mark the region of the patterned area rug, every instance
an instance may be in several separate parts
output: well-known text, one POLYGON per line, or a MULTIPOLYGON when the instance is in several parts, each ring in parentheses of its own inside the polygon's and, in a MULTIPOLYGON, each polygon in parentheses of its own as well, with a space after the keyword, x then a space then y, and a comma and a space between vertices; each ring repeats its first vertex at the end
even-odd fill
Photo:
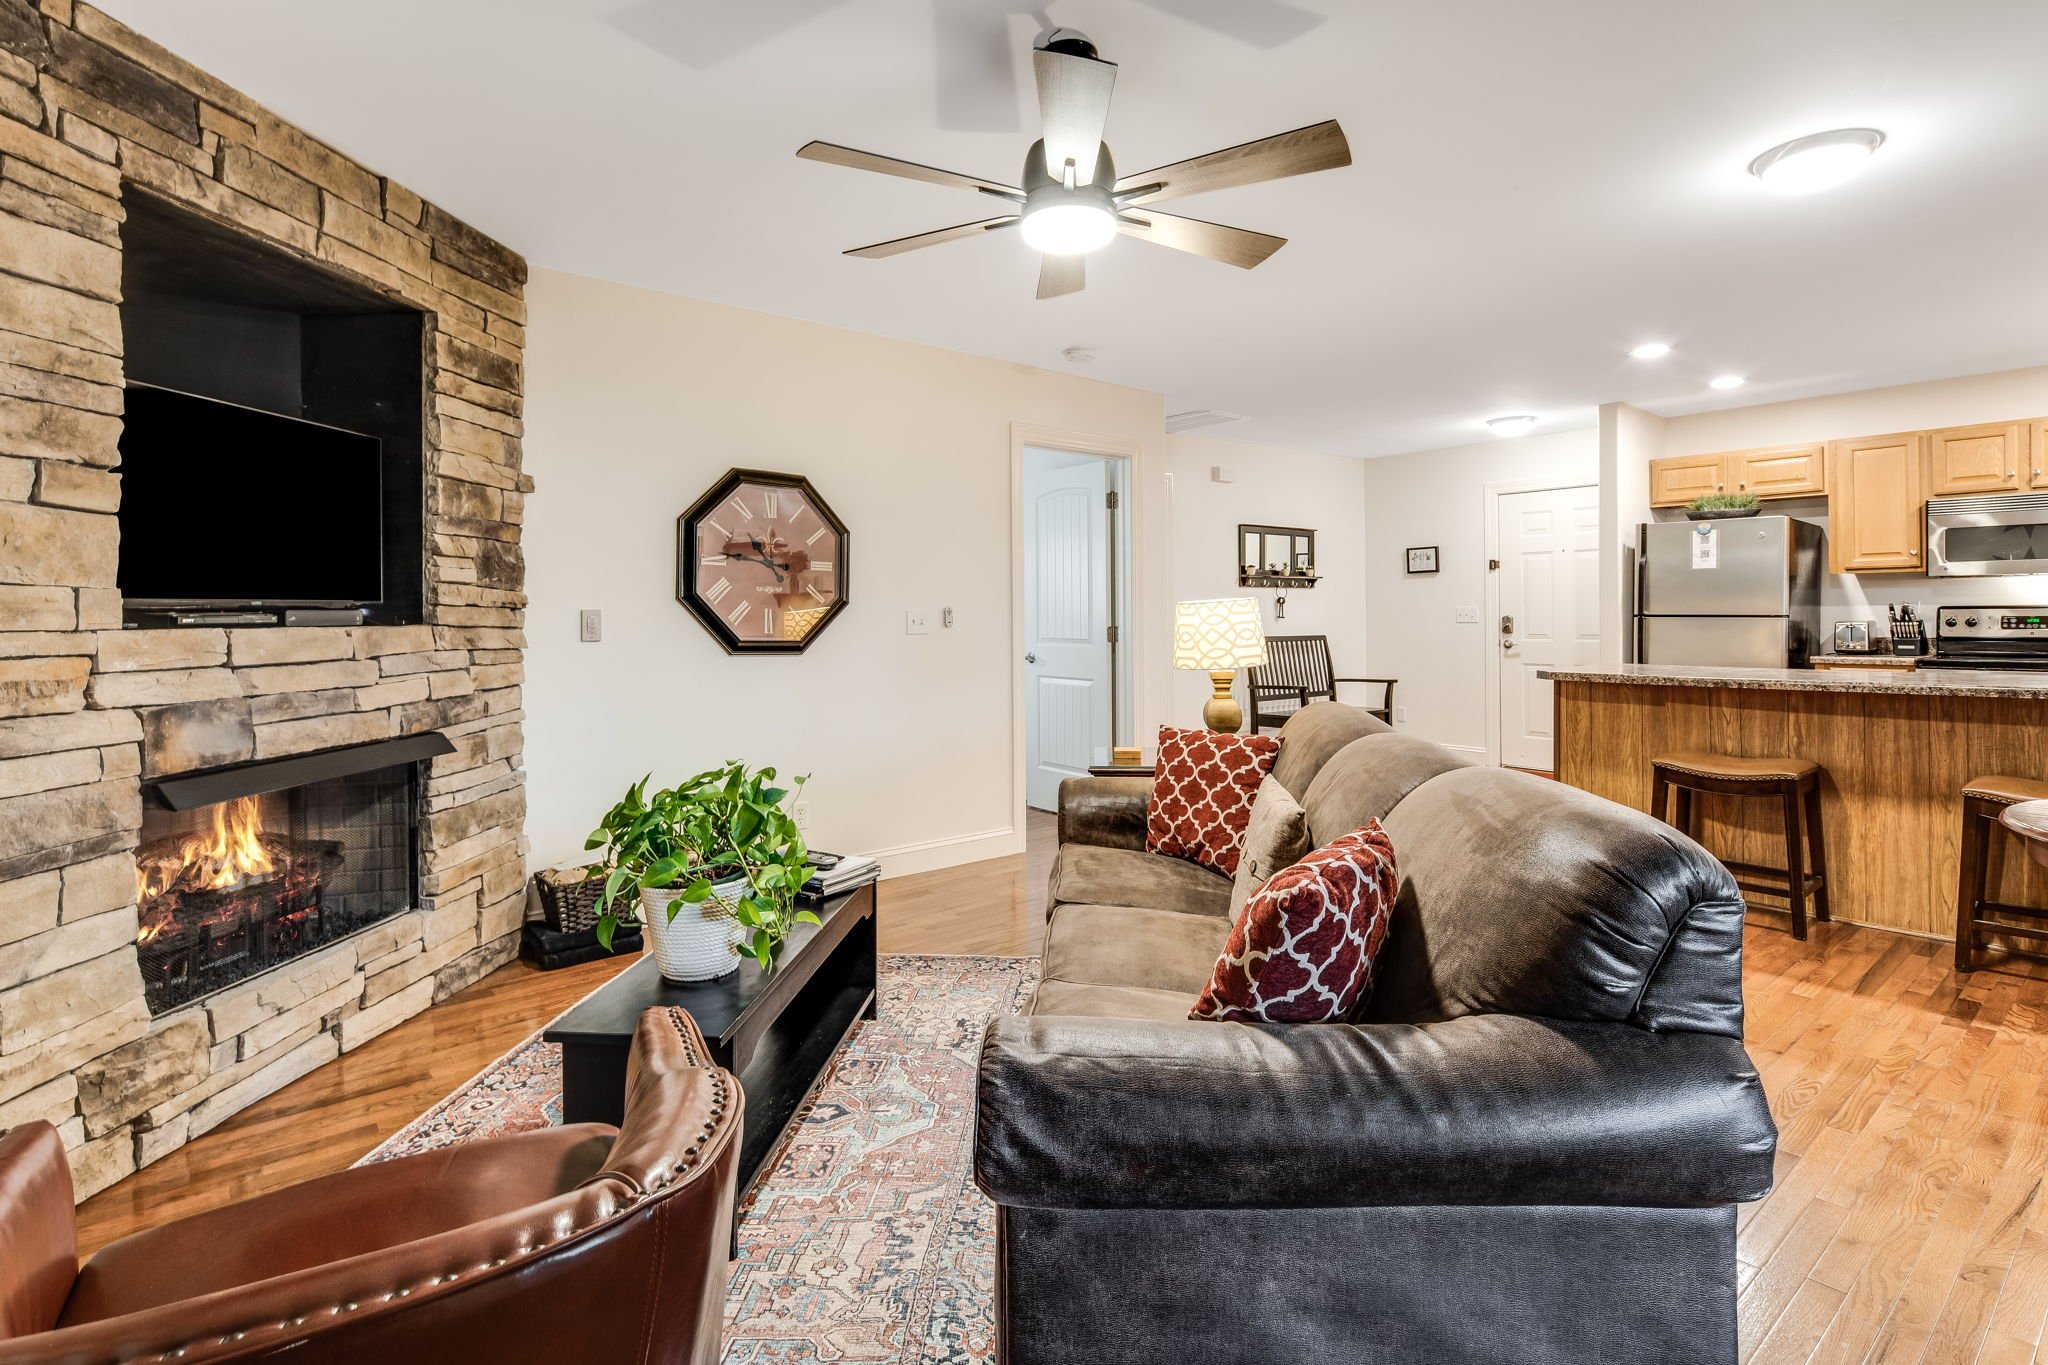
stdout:
MULTIPOLYGON (((978 1044, 988 1018, 1019 1009, 1037 979, 1037 959, 886 955, 881 959, 880 1018, 858 1025, 812 1093, 743 1209, 727 1308, 725 1365, 831 1362, 853 1365, 974 1365, 993 1360, 993 1208, 969 1181, 978 1044)), ((534 1035, 364 1158, 365 1163, 560 1122, 559 1050, 534 1035)))

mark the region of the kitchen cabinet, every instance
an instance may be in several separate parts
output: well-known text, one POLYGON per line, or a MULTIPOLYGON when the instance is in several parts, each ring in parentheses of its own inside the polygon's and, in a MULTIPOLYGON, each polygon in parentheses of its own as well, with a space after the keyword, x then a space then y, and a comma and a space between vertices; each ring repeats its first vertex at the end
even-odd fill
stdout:
POLYGON ((1718 454, 1659 459, 1650 462, 1649 501, 1652 507, 1682 506, 1699 496, 1726 491, 1724 459, 1718 454))
POLYGON ((1828 453, 1829 559, 1831 572, 1924 571, 1927 432, 1913 432, 1831 442, 1828 453))
POLYGON ((2029 461, 2033 423, 1998 423, 1938 430, 1928 433, 1929 493, 1935 496, 1982 494, 2017 490, 2033 481, 2033 468, 2029 461))
POLYGON ((2028 486, 2036 490, 2048 489, 2048 419, 2039 419, 2030 424, 2030 454, 2031 476, 2028 486))
POLYGON ((1824 442, 1735 452, 1725 455, 1727 491, 1753 494, 1761 499, 1820 495, 1826 492, 1826 447, 1824 442))

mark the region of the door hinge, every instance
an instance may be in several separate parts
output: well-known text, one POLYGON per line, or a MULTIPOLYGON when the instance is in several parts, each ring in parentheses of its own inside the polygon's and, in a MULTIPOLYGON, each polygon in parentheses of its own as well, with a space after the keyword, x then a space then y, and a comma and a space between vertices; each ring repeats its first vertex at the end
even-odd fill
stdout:
POLYGON ((1119 643, 1119 627, 1113 624, 1107 627, 1106 637, 1108 643, 1113 644, 1119 643))
POLYGON ((1488 560, 1488 571, 1498 571, 1501 566, 1501 561, 1495 557, 1488 560))
POLYGON ((1119 506, 1119 493, 1115 490, 1109 490, 1105 496, 1105 504, 1108 510, 1117 510, 1119 506))

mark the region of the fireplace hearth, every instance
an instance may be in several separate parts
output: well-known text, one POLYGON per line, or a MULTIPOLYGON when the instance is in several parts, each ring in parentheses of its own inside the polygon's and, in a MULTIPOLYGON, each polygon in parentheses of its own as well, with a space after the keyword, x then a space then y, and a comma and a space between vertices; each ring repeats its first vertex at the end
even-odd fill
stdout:
POLYGON ((436 734, 157 783, 136 856, 138 952, 149 1009, 158 1015, 224 989, 419 905, 420 758, 453 747, 436 734))

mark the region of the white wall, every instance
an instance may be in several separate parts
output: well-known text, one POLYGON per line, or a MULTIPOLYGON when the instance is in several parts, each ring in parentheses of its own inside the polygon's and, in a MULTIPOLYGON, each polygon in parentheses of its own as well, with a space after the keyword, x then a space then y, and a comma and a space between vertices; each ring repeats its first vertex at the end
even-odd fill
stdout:
MULTIPOLYGON (((2048 366, 1666 418, 1659 455, 1678 456, 2048 416, 2048 366)), ((1980 579, 1931 579, 1923 574, 1829 575, 1823 578, 1821 626, 1824 641, 1831 639, 1835 620, 1885 619, 1887 603, 1912 603, 1927 616, 1937 604, 2048 603, 2048 576, 2033 575, 1980 579)), ((1773 500, 1768 510, 1828 525, 1825 498, 1773 500)), ((1658 512, 1663 519, 1683 516, 1677 509, 1658 512)))
POLYGON ((1625 403, 1610 402, 1599 409, 1601 507, 1600 546, 1601 663, 1609 666, 1635 660, 1633 620, 1636 549, 1639 525, 1650 518, 1648 464, 1662 452, 1666 419, 1625 403))
MULTIPOLYGON (((1166 436, 1166 465, 1171 478, 1171 563, 1174 600, 1248 596, 1258 601, 1267 634, 1324 634, 1330 637, 1333 660, 1340 677, 1365 675, 1367 538, 1364 513, 1365 460, 1183 434, 1166 436), (1276 590, 1237 587, 1237 527, 1241 523, 1297 526, 1315 530, 1320 580, 1314 588, 1288 591, 1284 621, 1275 616, 1276 590), (1212 481, 1211 469, 1222 465, 1235 481, 1227 484, 1212 481)), ((1201 708, 1212 690, 1206 673, 1174 670, 1167 723, 1199 726, 1201 708)), ((1240 675, 1236 694, 1244 701, 1244 679, 1240 675)), ((1150 743, 1151 735, 1141 732, 1140 743, 1150 743)))
POLYGON ((1485 751, 1487 733, 1486 658, 1495 635, 1484 617, 1486 582, 1485 492, 1488 485, 1543 480, 1592 483, 1599 477, 1598 432, 1590 430, 1490 441, 1482 444, 1363 461, 1365 524, 1365 605, 1371 620, 1365 672, 1399 679, 1396 701, 1407 717, 1398 727, 1439 743, 1480 754, 1485 751), (1439 545, 1439 573, 1411 576, 1404 573, 1406 547, 1439 545), (1454 610, 1463 605, 1482 609, 1478 623, 1456 624, 1454 610))
POLYGON ((624 787, 647 772, 669 780, 729 757, 807 773, 813 840, 821 848, 888 853, 895 873, 987 857, 1021 848, 1012 560, 1013 422, 1088 434, 1136 446, 1139 716, 1164 711, 1167 585, 1160 397, 1143 391, 544 270, 529 284, 526 468, 536 477, 525 540, 530 598, 526 689, 531 855, 536 867, 578 857, 584 836, 624 787), (675 517, 731 465, 805 473, 850 527, 848 610, 800 657, 730 657, 674 599, 675 517), (604 642, 578 643, 577 611, 604 611, 604 642), (904 611, 929 608, 931 634, 906 636, 904 611), (955 628, 940 628, 939 610, 954 607, 955 628))

